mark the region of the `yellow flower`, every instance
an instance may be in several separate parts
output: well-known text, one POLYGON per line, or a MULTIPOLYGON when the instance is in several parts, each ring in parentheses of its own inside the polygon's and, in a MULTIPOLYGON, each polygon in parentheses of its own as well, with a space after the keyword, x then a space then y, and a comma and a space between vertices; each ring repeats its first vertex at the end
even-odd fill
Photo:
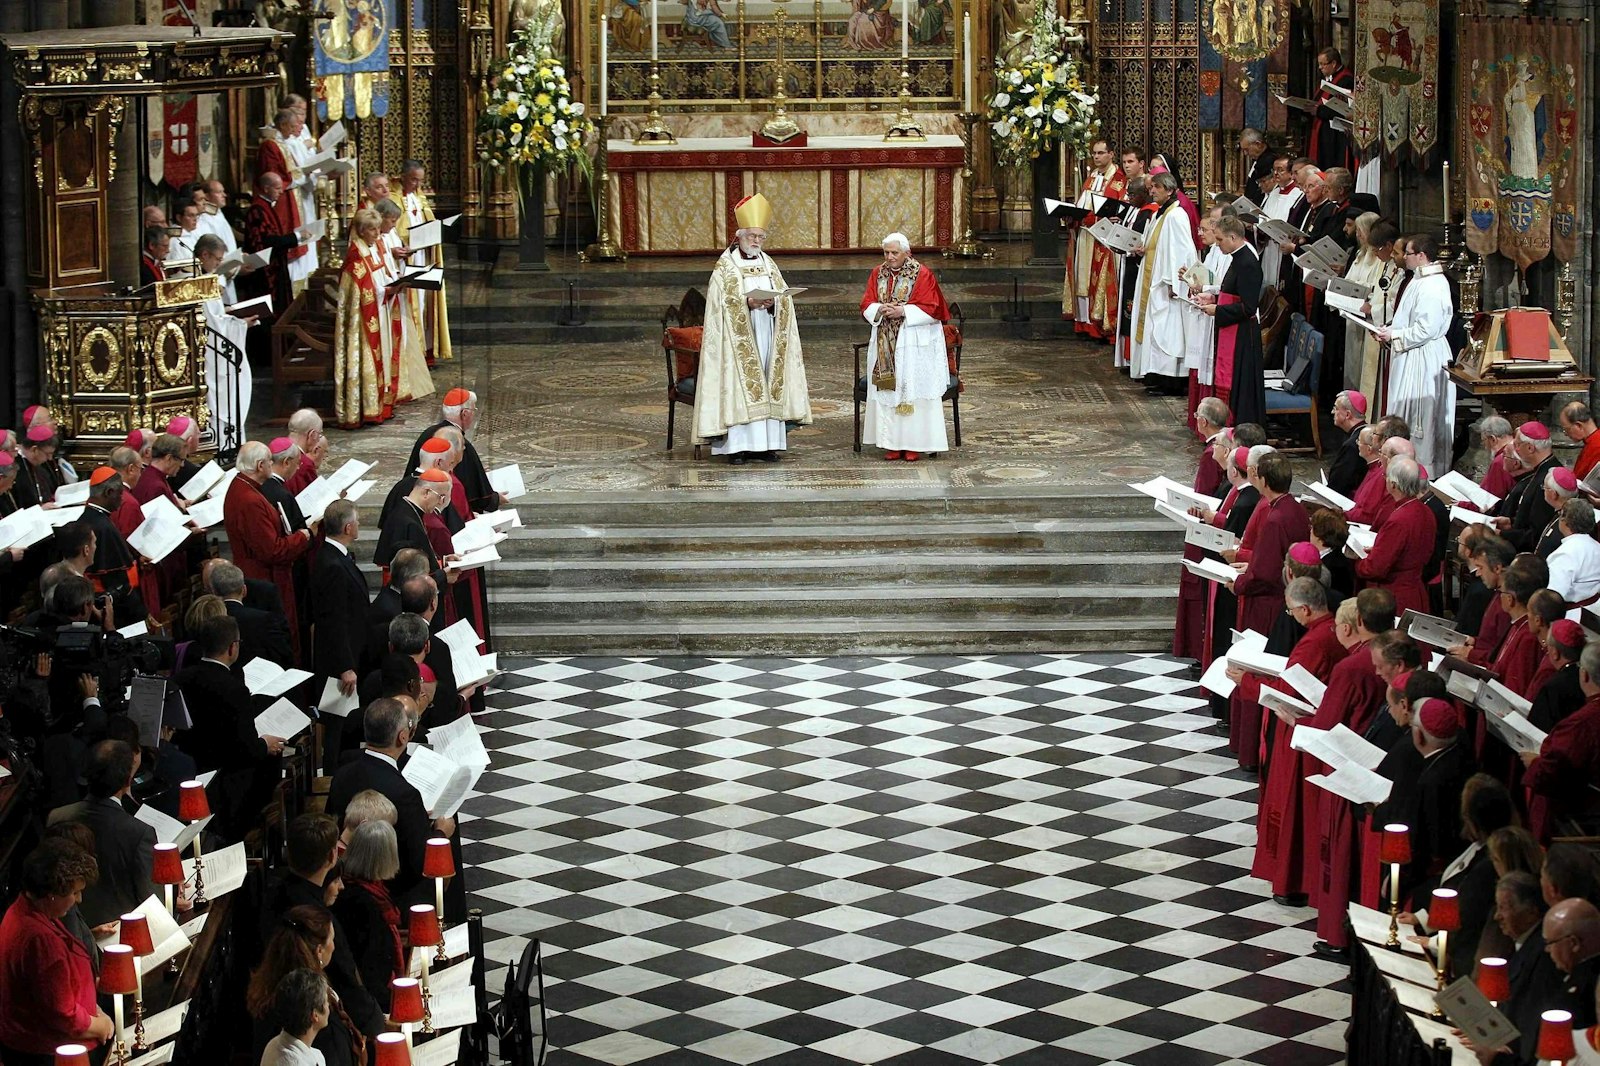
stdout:
POLYGON ((536 106, 543 108, 548 107, 551 102, 550 94, 542 92, 536 95, 535 100, 536 106))
POLYGON ((511 124, 510 130, 515 134, 521 133, 523 129, 521 122, 515 122, 511 124))

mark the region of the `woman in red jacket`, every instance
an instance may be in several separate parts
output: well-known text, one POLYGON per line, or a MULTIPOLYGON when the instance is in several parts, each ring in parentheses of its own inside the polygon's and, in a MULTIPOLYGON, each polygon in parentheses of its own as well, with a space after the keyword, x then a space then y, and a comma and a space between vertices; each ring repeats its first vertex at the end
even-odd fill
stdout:
POLYGON ((47 838, 22 862, 20 894, 0 921, 0 1058, 9 1066, 51 1066, 56 1046, 67 1043, 98 1045, 113 1035, 113 1022, 97 1005, 95 978, 87 948, 61 921, 68 911, 81 900, 82 890, 98 878, 96 859, 65 838, 47 838))

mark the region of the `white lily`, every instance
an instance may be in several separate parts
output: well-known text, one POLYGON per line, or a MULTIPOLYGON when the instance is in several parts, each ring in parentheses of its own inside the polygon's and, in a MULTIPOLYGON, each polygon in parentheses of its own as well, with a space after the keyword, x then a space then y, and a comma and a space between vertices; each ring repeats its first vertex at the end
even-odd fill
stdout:
POLYGON ((1011 102, 1011 98, 1009 94, 1005 92, 1001 92, 996 94, 993 100, 993 106, 997 109, 1003 109, 1009 106, 1011 102))

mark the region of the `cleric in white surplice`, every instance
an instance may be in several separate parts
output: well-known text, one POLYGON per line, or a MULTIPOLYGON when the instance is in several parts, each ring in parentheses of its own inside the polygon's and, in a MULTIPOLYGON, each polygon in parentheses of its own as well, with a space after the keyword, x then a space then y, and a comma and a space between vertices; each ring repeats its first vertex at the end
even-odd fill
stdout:
POLYGON ((873 327, 869 348, 865 414, 861 441, 884 448, 884 459, 917 461, 923 453, 941 453, 948 450, 942 398, 950 382, 944 324, 950 315, 933 272, 911 256, 908 237, 896 231, 882 241, 884 261, 871 272, 862 301, 862 314, 873 327))
POLYGON ((1174 380, 1185 376, 1186 329, 1205 329, 1204 317, 1187 301, 1188 287, 1180 273, 1199 260, 1188 221, 1176 197, 1177 183, 1169 172, 1150 175, 1150 191, 1159 211, 1145 228, 1145 247, 1133 296, 1130 376, 1137 381, 1151 374, 1174 380))

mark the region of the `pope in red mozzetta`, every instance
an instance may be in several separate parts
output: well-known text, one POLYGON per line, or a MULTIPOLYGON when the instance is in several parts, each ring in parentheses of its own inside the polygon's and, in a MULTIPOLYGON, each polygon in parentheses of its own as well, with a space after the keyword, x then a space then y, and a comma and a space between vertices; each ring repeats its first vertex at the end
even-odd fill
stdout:
POLYGON ((224 523, 233 559, 247 578, 272 581, 279 591, 288 628, 291 633, 296 631, 296 594, 293 581, 293 564, 312 547, 312 539, 308 529, 287 533, 287 520, 262 492, 260 487, 271 475, 271 455, 266 444, 249 440, 241 447, 236 463, 238 474, 230 484, 224 499, 224 523))
POLYGON ((950 315, 934 273, 910 255, 909 239, 902 233, 891 233, 882 241, 883 261, 872 270, 861 303, 862 314, 873 327, 870 341, 862 442, 882 447, 886 460, 916 461, 923 454, 948 451, 942 399, 951 382, 944 326, 950 315))

